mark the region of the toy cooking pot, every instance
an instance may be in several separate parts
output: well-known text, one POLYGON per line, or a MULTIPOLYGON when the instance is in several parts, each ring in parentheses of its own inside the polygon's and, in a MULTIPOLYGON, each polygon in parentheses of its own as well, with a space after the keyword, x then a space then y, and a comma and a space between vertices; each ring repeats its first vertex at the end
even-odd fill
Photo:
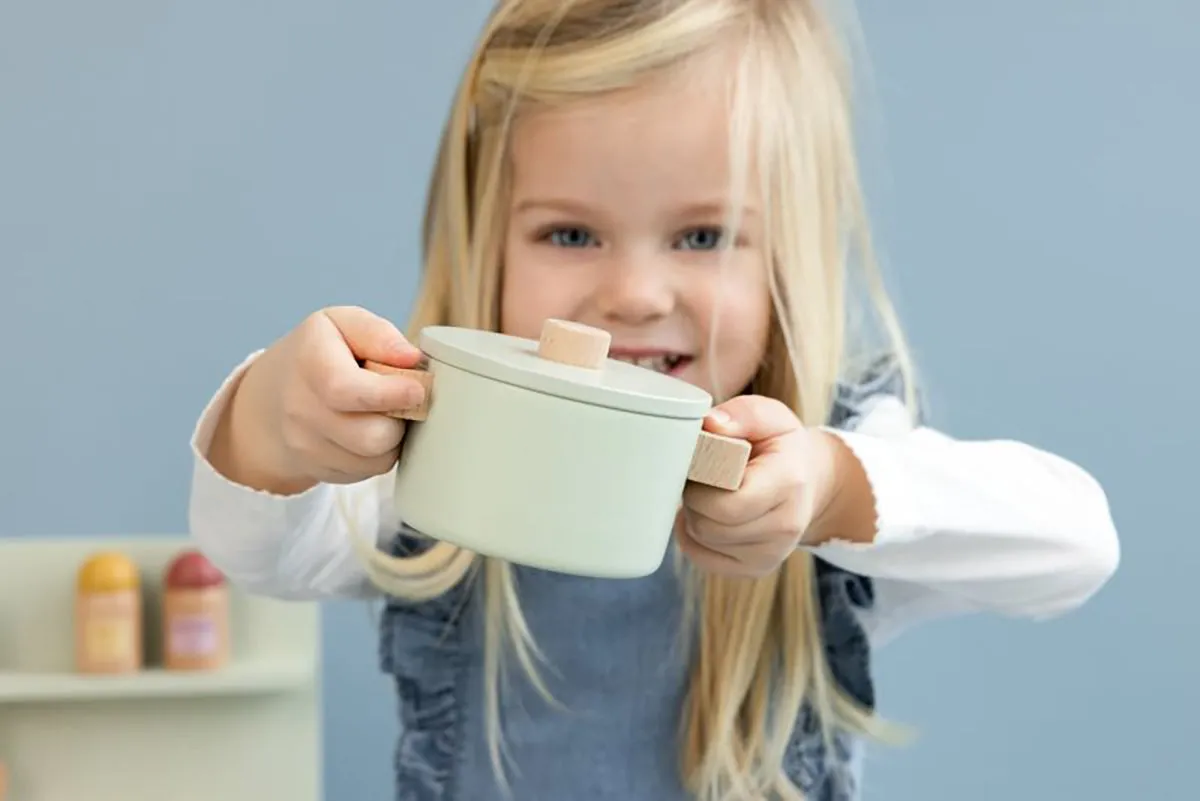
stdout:
POLYGON ((424 371, 404 370, 367 362, 367 370, 412 374, 426 386, 426 400, 420 408, 394 415, 410 421, 397 468, 394 503, 405 523, 425 535, 482 554, 537 568, 591 577, 632 578, 654 573, 665 558, 685 482, 690 480, 725 489, 737 489, 750 452, 749 442, 702 432, 702 420, 713 404, 710 394, 677 378, 606 357, 611 340, 606 331, 560 320, 548 320, 538 341, 466 328, 436 326, 424 328, 417 343, 429 360, 424 371))

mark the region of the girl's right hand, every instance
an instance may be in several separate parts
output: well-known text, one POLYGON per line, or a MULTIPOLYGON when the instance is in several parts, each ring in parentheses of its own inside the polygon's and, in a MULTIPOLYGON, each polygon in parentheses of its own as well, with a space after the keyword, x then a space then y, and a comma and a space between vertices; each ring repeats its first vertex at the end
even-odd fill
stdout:
POLYGON ((357 307, 333 307, 315 313, 259 356, 245 373, 214 434, 208 458, 213 467, 234 482, 278 494, 295 494, 320 483, 352 483, 387 472, 395 463, 406 425, 387 413, 416 407, 423 399, 423 386, 405 375, 385 375, 361 368, 360 359, 403 368, 416 367, 422 355, 389 321, 357 307))

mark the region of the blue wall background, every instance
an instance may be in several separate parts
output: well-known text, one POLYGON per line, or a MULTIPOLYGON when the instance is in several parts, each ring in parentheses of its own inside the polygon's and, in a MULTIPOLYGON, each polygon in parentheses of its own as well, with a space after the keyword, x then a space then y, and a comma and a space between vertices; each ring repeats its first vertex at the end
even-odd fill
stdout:
MULTIPOLYGON (((1200 7, 1178 0, 1002 3, 868 0, 859 4, 874 80, 863 146, 880 241, 943 428, 963 437, 1022 437, 1083 462, 1106 484, 1125 545, 1121 573, 1093 604, 1067 619, 1043 625, 980 618, 935 624, 914 633, 879 655, 885 712, 923 731, 915 747, 872 755, 866 798, 915 801, 1189 798, 1183 766, 1193 757, 1200 659, 1188 587, 1200 562, 1200 542, 1191 503, 1200 438, 1194 297, 1197 291, 1200 76, 1200 7)), ((0 382, 0 536, 183 531, 189 472, 187 437, 204 402, 232 365, 322 304, 361 303, 402 321, 411 300, 423 190, 443 111, 488 2, 162 2, 47 0, 0 5, 0 382)), ((374 633, 363 605, 332 603, 325 610, 327 792, 331 801, 390 797, 390 754, 395 727, 390 689, 376 671, 374 633)))

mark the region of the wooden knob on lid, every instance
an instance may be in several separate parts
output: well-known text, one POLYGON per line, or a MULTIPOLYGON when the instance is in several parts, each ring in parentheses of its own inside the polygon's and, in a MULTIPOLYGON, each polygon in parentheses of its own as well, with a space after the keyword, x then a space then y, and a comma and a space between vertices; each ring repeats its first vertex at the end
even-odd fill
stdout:
POLYGON ((578 323, 555 319, 547 319, 544 324, 539 343, 538 354, 542 357, 558 363, 590 369, 600 369, 607 358, 612 336, 606 331, 578 323))

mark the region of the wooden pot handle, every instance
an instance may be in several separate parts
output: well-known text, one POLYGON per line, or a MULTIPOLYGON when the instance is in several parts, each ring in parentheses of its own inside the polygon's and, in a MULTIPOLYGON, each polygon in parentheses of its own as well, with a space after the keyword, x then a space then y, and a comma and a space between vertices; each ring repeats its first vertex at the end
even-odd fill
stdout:
MULTIPOLYGON (((701 431, 689 466, 688 481, 734 491, 740 487, 751 449, 748 441, 701 431)), ((608 332, 577 323, 552 319, 545 322, 539 344, 539 355, 556 362, 591 369, 599 369, 606 360, 611 338, 608 332)), ((395 412, 391 415, 399 419, 418 422, 426 419, 432 394, 432 374, 420 369, 404 369, 366 360, 362 367, 378 374, 406 375, 421 383, 425 390, 424 400, 418 407, 395 412)))
POLYGON ((691 462, 687 480, 717 488, 728 490, 737 490, 741 485, 751 450, 751 444, 746 440, 720 435, 705 431, 701 431, 691 462))

